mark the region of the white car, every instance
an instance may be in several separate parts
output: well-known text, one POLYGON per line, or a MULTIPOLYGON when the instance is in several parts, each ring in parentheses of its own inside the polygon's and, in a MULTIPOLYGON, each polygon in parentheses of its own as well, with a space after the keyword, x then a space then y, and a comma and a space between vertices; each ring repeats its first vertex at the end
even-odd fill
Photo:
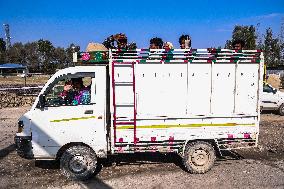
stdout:
POLYGON ((282 92, 274 88, 270 85, 268 84, 264 84, 263 87, 263 92, 261 96, 261 110, 277 110, 280 115, 284 115, 284 92, 282 92))

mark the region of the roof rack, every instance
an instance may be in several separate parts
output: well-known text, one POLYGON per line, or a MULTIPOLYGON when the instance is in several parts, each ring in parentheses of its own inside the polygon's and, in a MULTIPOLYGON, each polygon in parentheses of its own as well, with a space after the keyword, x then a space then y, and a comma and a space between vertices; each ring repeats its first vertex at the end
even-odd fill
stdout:
POLYGON ((208 48, 206 49, 172 49, 167 51, 164 49, 135 49, 131 50, 121 49, 112 49, 108 51, 82 52, 77 53, 77 61, 80 65, 101 64, 107 64, 110 58, 114 62, 125 62, 148 63, 194 63, 228 63, 232 62, 249 63, 260 63, 262 50, 240 50, 222 49, 208 48))

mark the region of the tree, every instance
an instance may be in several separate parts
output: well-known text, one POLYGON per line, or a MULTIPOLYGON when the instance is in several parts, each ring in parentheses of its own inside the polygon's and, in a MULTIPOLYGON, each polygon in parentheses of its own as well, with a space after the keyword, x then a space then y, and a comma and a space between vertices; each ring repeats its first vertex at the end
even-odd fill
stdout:
POLYGON ((227 49, 231 49, 232 47, 232 41, 231 40, 227 40, 225 44, 225 47, 223 48, 227 49))
POLYGON ((233 31, 232 35, 232 39, 226 41, 225 48, 232 48, 231 44, 232 44, 233 41, 238 40, 243 40, 245 43, 245 49, 255 49, 256 47, 256 37, 257 39, 255 27, 253 25, 249 26, 242 26, 236 25, 233 31))
POLYGON ((6 43, 3 38, 0 38, 0 52, 4 52, 6 49, 6 43))
POLYGON ((260 23, 258 23, 256 29, 256 33, 257 43, 256 48, 259 49, 264 49, 263 41, 263 37, 260 32, 259 30, 260 26, 260 23))
POLYGON ((30 72, 38 72, 41 70, 38 70, 38 65, 40 61, 39 59, 39 55, 38 46, 37 42, 33 42, 29 43, 26 43, 24 46, 24 47, 26 51, 26 64, 30 72))
POLYGON ((59 69, 66 68, 68 64, 67 59, 67 55, 64 48, 57 47, 56 49, 55 47, 54 54, 54 64, 56 64, 56 69, 59 69))
POLYGON ((24 46, 21 42, 17 42, 15 43, 7 50, 6 54, 7 58, 9 61, 9 62, 14 63, 20 63, 25 65, 26 63, 25 56, 26 58, 26 52, 24 46))
POLYGON ((6 51, 6 42, 2 39, 4 38, 0 38, 0 64, 3 63, 5 63, 6 51))
POLYGON ((38 44, 39 60, 38 69, 46 73, 54 73, 56 68, 55 67, 52 61, 53 55, 53 53, 55 49, 51 42, 47 40, 40 39, 37 43, 38 44))
POLYGON ((280 56, 281 56, 280 60, 280 64, 283 65, 284 65, 284 17, 282 18, 281 27, 280 34, 279 38, 281 39, 279 39, 280 45, 280 56))
POLYGON ((273 33, 271 28, 268 28, 266 31, 264 43, 264 56, 266 65, 270 67, 274 67, 280 64, 281 55, 280 50, 281 50, 281 46, 278 38, 273 38, 273 33))

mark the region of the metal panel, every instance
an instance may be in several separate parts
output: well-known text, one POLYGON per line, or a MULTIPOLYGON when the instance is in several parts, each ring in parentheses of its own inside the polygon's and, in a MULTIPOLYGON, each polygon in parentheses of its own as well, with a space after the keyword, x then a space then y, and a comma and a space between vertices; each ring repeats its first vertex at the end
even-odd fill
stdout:
POLYGON ((191 115, 206 115, 210 114, 210 107, 211 85, 211 64, 189 64, 188 69, 188 113, 191 115))
POLYGON ((187 89, 187 64, 151 64, 153 65, 145 64, 138 64, 136 71, 136 81, 137 103, 137 110, 138 116, 142 117, 147 116, 165 116, 169 117, 180 116, 184 116, 186 113, 187 89))
POLYGON ((235 75, 235 64, 229 64, 231 63, 227 64, 214 64, 212 78, 212 88, 211 107, 211 111, 213 115, 217 116, 224 115, 222 116, 228 115, 232 115, 234 111, 234 97, 235 75))
POLYGON ((237 69, 236 84, 236 91, 235 112, 238 114, 240 114, 257 115, 258 97, 258 90, 259 74, 258 76, 259 65, 257 64, 239 64, 237 69))

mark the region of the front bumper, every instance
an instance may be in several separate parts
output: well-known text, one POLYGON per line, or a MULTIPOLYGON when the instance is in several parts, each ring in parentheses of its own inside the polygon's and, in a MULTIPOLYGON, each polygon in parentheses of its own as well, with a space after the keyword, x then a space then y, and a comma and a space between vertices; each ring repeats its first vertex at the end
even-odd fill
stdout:
POLYGON ((31 144, 32 137, 30 136, 15 136, 14 140, 16 145, 16 150, 19 156, 26 159, 33 159, 34 157, 32 149, 32 142, 31 144))

